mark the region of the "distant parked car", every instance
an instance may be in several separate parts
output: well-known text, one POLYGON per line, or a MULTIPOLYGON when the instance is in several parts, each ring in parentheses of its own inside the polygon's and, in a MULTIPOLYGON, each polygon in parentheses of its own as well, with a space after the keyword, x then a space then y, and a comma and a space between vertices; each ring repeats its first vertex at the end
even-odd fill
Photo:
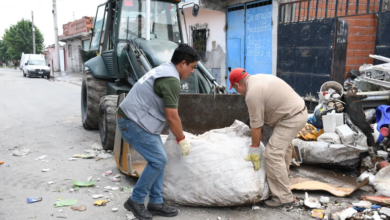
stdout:
POLYGON ((29 78, 34 77, 41 76, 43 79, 45 75, 49 80, 50 76, 50 70, 49 65, 46 65, 46 63, 44 59, 36 59, 32 60, 28 60, 25 64, 22 71, 23 71, 23 75, 25 78, 26 74, 29 78))

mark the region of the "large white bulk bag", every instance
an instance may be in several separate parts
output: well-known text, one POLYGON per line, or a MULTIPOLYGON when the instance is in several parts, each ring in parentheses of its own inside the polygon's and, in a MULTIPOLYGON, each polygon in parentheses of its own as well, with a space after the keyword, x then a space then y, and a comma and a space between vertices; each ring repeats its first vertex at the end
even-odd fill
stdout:
MULTIPOLYGON (((239 121, 235 121, 233 125, 227 128, 212 130, 201 135, 197 136, 185 132, 186 139, 190 141, 191 145, 191 151, 188 156, 182 157, 180 148, 175 139, 174 135, 170 134, 164 144, 167 152, 168 160, 165 170, 164 177, 163 193, 165 200, 181 205, 196 206, 232 206, 248 204, 252 204, 268 198, 269 190, 266 178, 263 153, 261 155, 261 167, 259 171, 254 171, 252 163, 244 160, 248 153, 249 147, 251 144, 251 139, 248 135, 249 127, 245 124, 239 121)), ((263 143, 260 147, 263 152, 265 149, 263 143)))

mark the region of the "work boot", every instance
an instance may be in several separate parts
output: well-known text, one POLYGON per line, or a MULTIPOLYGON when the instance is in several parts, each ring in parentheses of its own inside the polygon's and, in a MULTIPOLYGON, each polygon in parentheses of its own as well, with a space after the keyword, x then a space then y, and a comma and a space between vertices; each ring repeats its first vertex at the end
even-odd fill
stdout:
POLYGON ((147 210, 146 209, 144 204, 140 204, 133 201, 132 201, 130 197, 124 204, 124 206, 127 210, 132 212, 136 218, 137 217, 140 220, 151 220, 153 219, 153 215, 147 210))
POLYGON ((173 217, 177 215, 178 215, 178 211, 175 209, 168 206, 164 203, 156 204, 148 203, 147 208, 149 212, 153 214, 153 216, 156 215, 167 217, 173 217))
POLYGON ((289 207, 293 205, 294 204, 293 200, 292 202, 284 203, 276 202, 275 200, 271 199, 266 201, 265 201, 261 204, 265 207, 272 208, 289 207))

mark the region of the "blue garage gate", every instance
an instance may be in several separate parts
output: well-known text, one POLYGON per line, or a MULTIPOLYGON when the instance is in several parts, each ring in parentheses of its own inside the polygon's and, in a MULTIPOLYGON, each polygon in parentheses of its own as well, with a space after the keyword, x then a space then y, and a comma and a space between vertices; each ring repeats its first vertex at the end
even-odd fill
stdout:
MULTIPOLYGON (((245 68, 248 73, 253 74, 261 73, 270 74, 272 73, 272 27, 271 23, 272 17, 272 1, 269 0, 265 1, 260 1, 232 6, 227 8, 227 77, 228 79, 231 70, 238 67, 245 68)), ((227 80, 227 86, 228 92, 235 92, 234 89, 229 90, 230 82, 227 80)))

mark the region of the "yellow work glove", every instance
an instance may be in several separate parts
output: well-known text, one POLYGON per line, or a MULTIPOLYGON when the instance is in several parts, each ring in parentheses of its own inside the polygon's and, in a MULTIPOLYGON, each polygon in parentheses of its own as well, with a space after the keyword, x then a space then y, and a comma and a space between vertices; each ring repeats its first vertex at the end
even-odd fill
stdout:
POLYGON ((259 170, 261 166, 260 157, 260 147, 258 146, 250 146, 250 148, 247 157, 245 157, 245 160, 248 161, 252 161, 254 168, 255 171, 257 171, 259 170))
POLYGON ((189 142, 185 139, 185 137, 181 140, 176 142, 179 144, 182 151, 182 156, 185 156, 189 155, 191 147, 189 142))

